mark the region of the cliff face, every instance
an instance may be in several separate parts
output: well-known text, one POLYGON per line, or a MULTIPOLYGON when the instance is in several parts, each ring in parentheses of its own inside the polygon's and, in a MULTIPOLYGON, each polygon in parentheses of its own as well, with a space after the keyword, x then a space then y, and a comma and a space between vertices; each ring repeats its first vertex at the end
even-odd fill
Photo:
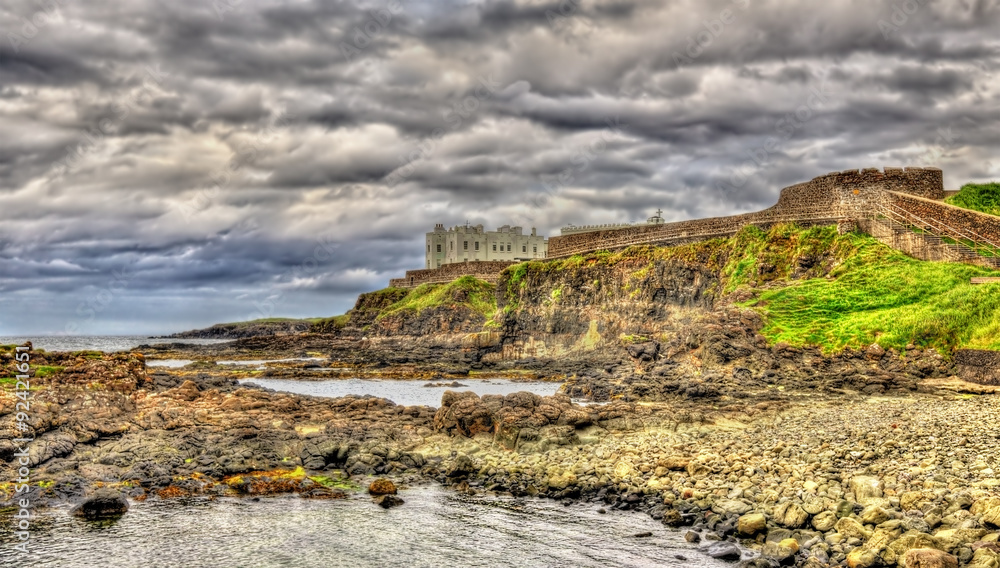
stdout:
POLYGON ((504 273, 499 284, 498 302, 502 349, 495 355, 503 358, 552 357, 584 352, 661 337, 667 332, 701 317, 713 308, 721 293, 720 275, 715 267, 702 262, 677 259, 652 259, 637 255, 611 264, 595 257, 577 263, 529 264, 519 271, 504 273))
POLYGON ((426 284, 413 289, 389 288, 360 295, 353 309, 346 314, 321 321, 314 325, 312 331, 320 333, 332 333, 344 336, 361 337, 416 336, 463 334, 481 330, 488 316, 495 310, 494 285, 466 276, 446 284, 426 284))
POLYGON ((779 386, 882 392, 917 389, 919 379, 953 374, 954 366, 946 356, 957 348, 1000 349, 993 331, 1000 323, 1000 298, 987 286, 971 286, 970 277, 988 275, 988 269, 961 264, 921 262, 901 254, 860 233, 840 234, 836 228, 780 225, 765 232, 750 226, 733 237, 671 247, 636 247, 557 260, 525 262, 505 269, 496 286, 470 278, 410 290, 390 289, 362 296, 354 310, 338 320, 341 337, 363 338, 364 363, 381 368, 405 364, 446 364, 454 370, 524 370, 543 376, 566 376, 570 394, 595 398, 660 399, 675 396, 745 398, 755 387, 764 401, 779 386))

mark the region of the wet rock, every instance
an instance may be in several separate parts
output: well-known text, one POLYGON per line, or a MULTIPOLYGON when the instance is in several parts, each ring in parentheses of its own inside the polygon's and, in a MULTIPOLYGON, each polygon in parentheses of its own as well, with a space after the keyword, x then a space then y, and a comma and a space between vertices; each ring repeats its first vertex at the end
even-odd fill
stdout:
POLYGON ((405 503, 405 501, 397 496, 396 495, 386 494, 387 495, 382 495, 375 498, 375 502, 382 508, 387 509, 395 507, 401 505, 405 503))
POLYGON ((369 486, 368 491, 372 496, 389 495, 393 495, 397 494, 397 489, 393 482, 384 478, 375 479, 369 486))
POLYGON ((460 454, 451 465, 446 472, 447 477, 453 478, 468 475, 475 472, 477 469, 471 458, 464 454, 460 454))
POLYGON ((738 546, 734 543, 723 541, 714 541, 716 542, 707 543, 700 550, 707 555, 713 558, 732 561, 739 560, 742 555, 738 546))
POLYGON ((70 512, 75 516, 91 520, 111 519, 120 517, 128 511, 129 507, 128 501, 119 491, 108 488, 102 488, 97 490, 82 503, 73 508, 70 512))

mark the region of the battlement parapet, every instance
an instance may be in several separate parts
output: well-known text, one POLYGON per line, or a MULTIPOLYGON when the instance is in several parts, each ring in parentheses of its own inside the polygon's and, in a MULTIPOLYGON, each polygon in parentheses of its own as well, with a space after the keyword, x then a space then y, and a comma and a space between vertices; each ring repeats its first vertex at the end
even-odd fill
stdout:
POLYGON ((550 238, 548 245, 548 257, 560 257, 606 249, 614 249, 637 244, 655 244, 687 242, 731 235, 746 225, 768 226, 782 222, 795 222, 811 224, 836 224, 839 220, 865 217, 894 192, 923 198, 941 200, 944 195, 942 171, 938 168, 905 167, 886 167, 883 171, 873 168, 832 172, 783 189, 776 204, 762 211, 733 216, 648 225, 601 228, 595 231, 572 233, 550 238))

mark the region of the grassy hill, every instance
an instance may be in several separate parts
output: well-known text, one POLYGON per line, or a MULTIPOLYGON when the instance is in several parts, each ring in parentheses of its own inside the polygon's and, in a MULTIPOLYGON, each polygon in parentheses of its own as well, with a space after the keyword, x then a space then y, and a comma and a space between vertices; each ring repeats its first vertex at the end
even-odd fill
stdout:
POLYGON ((985 213, 1000 216, 1000 183, 994 182, 984 184, 967 184, 962 187, 959 193, 946 199, 946 203, 960 207, 985 213))

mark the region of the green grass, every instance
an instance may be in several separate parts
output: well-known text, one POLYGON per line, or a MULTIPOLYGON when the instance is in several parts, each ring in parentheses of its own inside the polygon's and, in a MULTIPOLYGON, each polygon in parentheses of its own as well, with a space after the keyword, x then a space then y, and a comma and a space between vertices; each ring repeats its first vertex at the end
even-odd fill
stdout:
POLYGON ((35 378, 44 378, 51 375, 61 371, 65 368, 61 366, 39 366, 35 368, 35 378))
POLYGON ((78 357, 82 357, 88 359, 99 359, 103 358, 104 354, 100 351, 90 350, 83 350, 81 351, 72 352, 71 355, 78 357))
POLYGON ((402 298, 389 306, 378 315, 377 320, 407 312, 419 313, 424 310, 439 307, 464 305, 488 318, 496 311, 495 287, 491 284, 470 276, 464 276, 446 284, 425 284, 411 290, 402 298))
POLYGON ((985 213, 1000 216, 1000 183, 996 182, 982 184, 966 184, 961 188, 959 193, 945 199, 945 203, 960 207, 985 213))
MULTIPOLYGON (((826 352, 835 352, 847 347, 860 347, 878 342, 882 347, 903 350, 910 343, 920 347, 933 347, 945 351, 959 347, 1000 350, 1000 285, 970 285, 970 277, 1000 275, 997 271, 964 264, 920 261, 893 250, 869 237, 857 235, 850 238, 853 251, 844 262, 830 273, 831 279, 814 279, 784 287, 761 291, 758 299, 747 303, 764 314, 766 323, 762 332, 772 342, 783 341, 795 346, 818 345, 826 352)), ((843 246, 833 241, 832 246, 843 246)))
MULTIPOLYGON (((1000 349, 1000 284, 972 286, 971 276, 1000 276, 1000 272, 962 263, 926 262, 913 259, 862 233, 839 234, 833 226, 804 228, 781 224, 766 231, 748 226, 732 237, 672 247, 636 246, 612 253, 602 252, 545 262, 530 262, 508 268, 506 279, 507 311, 517 311, 523 285, 553 281, 553 291, 562 279, 553 273, 607 265, 615 268, 625 286, 646 286, 649 269, 659 262, 674 261, 697 263, 721 275, 721 295, 750 292, 754 298, 741 304, 764 315, 763 333, 770 343, 785 342, 796 346, 816 345, 829 354, 847 347, 860 348, 877 342, 885 348, 905 349, 908 344, 948 351, 955 348, 1000 349)), ((580 275, 590 282, 594 275, 580 275)))
POLYGON ((323 475, 309 476, 309 479, 324 487, 332 489, 339 489, 353 491, 359 491, 363 488, 359 484, 349 479, 339 476, 335 478, 323 475))

